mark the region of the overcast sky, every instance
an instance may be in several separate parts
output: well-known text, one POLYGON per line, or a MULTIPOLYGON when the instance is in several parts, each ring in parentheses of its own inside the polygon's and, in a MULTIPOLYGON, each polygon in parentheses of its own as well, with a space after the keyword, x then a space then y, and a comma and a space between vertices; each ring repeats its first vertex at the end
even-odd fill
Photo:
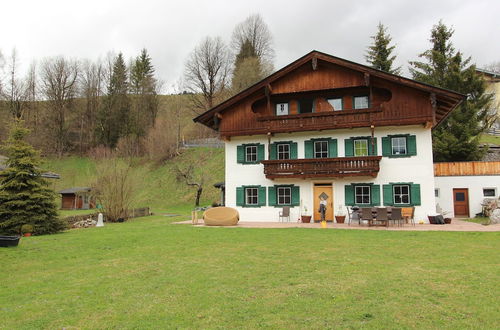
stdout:
POLYGON ((500 0, 445 1, 437 0, 400 1, 396 0, 365 1, 361 0, 340 1, 332 0, 254 0, 250 1, 224 0, 197 1, 191 0, 166 1, 144 0, 45 0, 41 1, 10 0, 1 2, 0 31, 0 51, 7 57, 15 46, 21 61, 22 67, 26 68, 33 59, 62 55, 67 57, 96 59, 104 56, 110 51, 123 52, 126 58, 136 56, 144 46, 152 57, 158 76, 170 87, 182 76, 185 61, 191 51, 206 36, 219 36, 229 43, 233 27, 251 14, 260 13, 268 25, 273 36, 276 55, 274 63, 277 70, 314 49, 357 62, 365 63, 364 54, 379 21, 388 27, 396 45, 397 63, 406 69, 408 61, 417 59, 417 55, 431 46, 428 41, 432 26, 442 19, 445 24, 455 29, 453 40, 455 47, 471 57, 479 66, 500 60, 500 0))

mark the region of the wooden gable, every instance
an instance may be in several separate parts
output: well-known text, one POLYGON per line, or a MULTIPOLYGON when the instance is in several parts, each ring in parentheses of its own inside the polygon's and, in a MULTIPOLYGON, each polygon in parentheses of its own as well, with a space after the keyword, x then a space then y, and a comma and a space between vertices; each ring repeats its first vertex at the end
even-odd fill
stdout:
POLYGON ((314 51, 194 119, 194 120, 219 131, 222 137, 286 132, 378 126, 421 124, 431 127, 439 123, 454 108, 462 101, 463 95, 376 70, 368 67, 314 51), (355 96, 368 96, 369 106, 363 109, 354 109, 353 101, 355 96), (278 116, 275 109, 277 103, 286 103, 288 107, 288 115, 278 116), (327 100, 340 97, 343 106, 342 110, 336 112, 327 100))

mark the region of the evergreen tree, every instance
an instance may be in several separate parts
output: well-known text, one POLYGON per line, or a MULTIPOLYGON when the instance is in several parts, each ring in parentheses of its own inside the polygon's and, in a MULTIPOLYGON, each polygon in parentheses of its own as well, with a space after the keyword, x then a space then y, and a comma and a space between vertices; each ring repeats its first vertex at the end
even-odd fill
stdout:
POLYGON ((97 129, 96 133, 98 142, 99 142, 109 147, 114 148, 120 138, 127 135, 130 130, 130 101, 128 95, 128 90, 127 69, 121 53, 115 58, 108 86, 108 90, 102 105, 99 110, 97 117, 97 129))
POLYGON ((451 41, 454 30, 445 26, 441 21, 431 30, 431 38, 432 48, 419 55, 427 61, 423 62, 409 62, 413 66, 410 70, 414 79, 440 87, 453 90, 467 95, 467 99, 457 108, 437 127, 433 131, 433 145, 434 161, 468 161, 481 159, 485 152, 479 146, 479 139, 481 134, 486 131, 491 123, 487 110, 487 106, 491 100, 491 96, 485 94, 485 83, 482 77, 476 73, 476 65, 469 65, 471 61, 470 57, 464 60, 461 52, 455 50, 451 41))
POLYGON ((232 80, 232 92, 235 94, 263 79, 266 74, 262 64, 261 60, 257 54, 254 47, 250 41, 246 40, 241 46, 240 50, 236 57, 232 80))
POLYGON ((48 234, 57 232, 66 228, 65 223, 59 219, 55 202, 56 195, 48 186, 47 181, 42 177, 39 169, 40 161, 38 152, 24 140, 30 131, 23 127, 22 122, 16 122, 11 129, 9 138, 5 143, 2 149, 6 152, 8 158, 6 163, 7 168, 0 172, 0 233, 10 235, 19 234, 22 225, 29 224, 34 227, 33 234, 48 234))
POLYGON ((390 35, 387 32, 387 28, 380 22, 377 27, 377 31, 376 35, 370 37, 373 39, 373 44, 368 47, 367 55, 365 55, 366 60, 373 68, 394 74, 401 74, 401 67, 393 68, 393 63, 396 57, 395 55, 391 56, 392 52, 394 51, 395 47, 394 45, 390 46, 390 43, 392 39, 390 35))

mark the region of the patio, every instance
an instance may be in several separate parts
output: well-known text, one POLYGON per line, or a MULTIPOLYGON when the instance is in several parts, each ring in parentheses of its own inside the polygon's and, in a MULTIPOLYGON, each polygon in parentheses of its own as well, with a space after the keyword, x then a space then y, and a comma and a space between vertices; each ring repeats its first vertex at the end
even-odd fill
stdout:
MULTIPOLYGON (((403 226, 391 226, 387 227, 383 226, 375 226, 369 227, 365 224, 363 225, 353 224, 349 225, 345 223, 344 224, 332 223, 327 223, 327 229, 341 229, 364 230, 378 230, 401 231, 451 231, 474 232, 496 232, 500 231, 500 224, 489 225, 487 226, 461 220, 454 218, 450 224, 441 225, 427 224, 416 224, 415 226, 407 224, 403 226)), ((232 226, 227 228, 233 228, 237 227, 242 228, 312 228, 321 229, 321 223, 315 223, 282 222, 260 222, 240 221, 236 226, 232 226)), ((195 227, 204 227, 203 220, 199 218, 198 223, 195 227)), ((192 224, 191 220, 186 220, 188 221, 176 222, 173 224, 192 224)), ((214 228, 218 226, 210 226, 214 228)))

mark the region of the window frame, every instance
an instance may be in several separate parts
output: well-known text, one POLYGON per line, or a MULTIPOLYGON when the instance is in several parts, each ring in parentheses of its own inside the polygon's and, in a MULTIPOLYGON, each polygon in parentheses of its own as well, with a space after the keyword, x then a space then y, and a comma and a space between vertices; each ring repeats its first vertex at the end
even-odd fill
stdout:
POLYGON ((291 144, 289 143, 277 143, 276 146, 276 158, 279 160, 287 160, 291 159, 291 144), (280 151, 280 147, 282 147, 283 146, 287 146, 288 150, 286 151, 280 151), (279 156, 284 154, 288 154, 288 158, 279 158, 281 157, 279 156))
POLYGON ((314 159, 318 159, 329 158, 329 140, 316 140, 314 141, 313 142, 313 157, 314 159), (322 153, 326 152, 326 157, 318 157, 316 156, 318 152, 317 153, 316 147, 317 143, 325 143, 326 145, 326 150, 321 150, 320 153, 322 153))
POLYGON ((409 184, 392 184, 393 201, 393 205, 410 205, 411 203, 411 185, 409 184), (398 188, 406 187, 407 191, 407 193, 405 194, 401 192, 398 194, 396 194, 396 188, 400 187, 398 188), (400 201, 402 200, 402 196, 404 196, 407 195, 407 198, 408 202, 401 202, 397 203, 396 200, 397 195, 400 199, 400 201))
POLYGON ((343 97, 331 97, 333 98, 328 98, 326 99, 328 103, 332 106, 334 112, 335 111, 340 111, 344 110, 344 104, 343 97), (340 100, 340 109, 335 109, 334 105, 331 103, 329 102, 332 100, 340 100))
POLYGON ((354 95, 352 99, 352 106, 353 110, 358 110, 369 109, 370 107, 370 102, 369 95, 364 94, 362 95, 354 95), (356 107, 356 99, 358 99, 359 98, 366 98, 367 102, 366 101, 367 106, 365 107, 360 108, 356 107))
POLYGON ((259 207, 259 187, 255 186, 250 186, 248 187, 244 187, 244 205, 248 207, 259 207), (256 193, 255 196, 249 196, 247 192, 250 190, 255 190, 256 193), (256 202, 257 203, 249 203, 248 200, 249 197, 254 198, 255 198, 256 202))
POLYGON ((276 116, 283 116, 290 115, 290 106, 289 102, 279 102, 275 103, 275 112, 276 116), (286 114, 280 114, 278 111, 278 106, 280 106, 281 105, 286 105, 286 114))
POLYGON ((369 156, 369 143, 368 139, 362 138, 358 139, 353 139, 353 153, 354 157, 364 157, 369 156), (366 154, 364 155, 357 155, 356 152, 356 143, 358 142, 365 142, 366 144, 366 154))
MULTIPOLYGON (((372 192, 371 185, 364 185, 360 184, 358 185, 354 185, 354 204, 357 205, 371 205, 372 201, 372 192), (358 194, 357 192, 358 188, 367 188, 368 190, 368 203, 363 203, 365 202, 358 203, 358 194)), ((362 192, 360 196, 362 198, 366 195, 362 192)))
POLYGON ((408 140, 407 136, 400 135, 402 136, 394 136, 390 137, 391 155, 394 156, 408 156, 408 140), (396 139, 404 139, 404 153, 394 153, 394 145, 393 141, 396 139))
POLYGON ((297 102, 298 113, 301 114, 307 113, 306 114, 310 113, 314 113, 315 111, 315 99, 313 98, 304 98, 302 99, 298 99, 297 102), (301 108, 302 108, 300 103, 304 101, 309 101, 312 103, 311 107, 311 111, 309 112, 303 112, 301 108))
POLYGON ((288 186, 276 186, 276 206, 291 206, 292 202, 292 186, 286 185, 288 186), (284 196, 282 197, 284 200, 282 204, 280 201, 280 191, 288 191, 288 196, 284 196), (287 204, 286 199, 287 197, 289 200, 289 202, 287 204))
POLYGON ((258 159, 258 145, 253 145, 253 144, 251 145, 245 145, 244 148, 244 159, 245 163, 257 163, 258 159), (249 157, 249 152, 247 151, 251 148, 255 148, 255 160, 249 160, 248 155, 249 157))

